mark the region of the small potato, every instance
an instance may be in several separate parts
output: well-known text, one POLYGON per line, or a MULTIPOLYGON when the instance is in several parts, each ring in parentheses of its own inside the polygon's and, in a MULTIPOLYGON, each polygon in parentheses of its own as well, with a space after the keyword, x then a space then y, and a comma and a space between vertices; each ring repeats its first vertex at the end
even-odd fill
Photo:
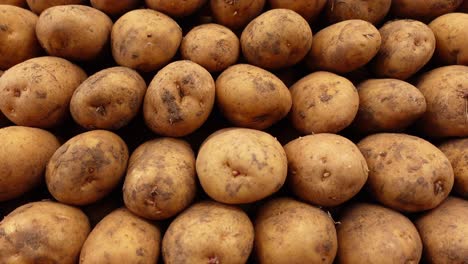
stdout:
POLYGON ((95 130, 80 134, 70 139, 57 150, 52 157, 47 165, 46 172, 46 178, 47 188, 54 198, 63 203, 75 205, 84 205, 96 202, 108 194, 117 186, 125 172, 127 167, 128 155, 128 150, 124 141, 117 135, 111 132, 103 130, 95 130))
POLYGON ((0 5, 12 5, 20 7, 26 7, 26 0, 0 0, 0 5))
POLYGON ((140 4, 141 0, 91 0, 90 2, 92 6, 93 7, 105 13, 110 16, 119 16, 129 11, 137 8, 140 4))
POLYGON ((351 124, 358 111, 359 103, 359 97, 356 89, 352 83, 344 77, 328 72, 319 71, 308 75, 294 84, 290 89, 292 96, 292 106, 290 114, 292 123, 297 130, 304 134, 323 133, 337 133, 351 124))
POLYGON ((125 208, 121 208, 114 211, 101 220, 91 232, 85 242, 81 251, 79 264, 125 263, 128 264, 154 264, 158 261, 161 237, 161 231, 155 226, 145 220, 134 215, 125 208))
POLYGON ((91 76, 80 85, 75 91, 71 99, 70 106, 70 111, 73 118, 78 124, 88 129, 100 129, 117 130, 128 124, 138 113, 141 107, 146 91, 146 84, 143 78, 134 70, 124 67, 113 67, 101 71, 91 76))
POLYGON ((305 20, 310 21, 315 21, 325 6, 328 0, 305 0, 307 1, 301 0, 269 0, 269 3, 272 8, 278 8, 289 9, 294 11, 301 15, 305 20))
POLYGON ((329 23, 333 24, 342 21, 353 19, 361 19, 369 22, 375 25, 379 24, 385 17, 389 11, 391 6, 392 0, 374 0, 370 1, 364 0, 331 0, 327 2, 327 6, 325 10, 326 17, 329 23))
POLYGON ((166 14, 170 16, 179 17, 183 17, 191 15, 195 12, 205 4, 207 0, 186 0, 182 1, 164 0, 145 0, 146 5, 150 8, 166 14))
POLYGON ((241 29, 245 27, 250 21, 259 15, 262 11, 265 4, 265 0, 245 0, 237 1, 215 0, 210 0, 210 3, 212 14, 216 22, 225 26, 232 29, 241 29))
POLYGON ((215 84, 213 79, 209 72, 199 65, 190 61, 185 60, 171 63, 158 72, 151 82, 144 99, 143 112, 145 121, 148 127, 154 132, 165 136, 178 137, 185 136, 193 132, 201 126, 207 119, 210 114, 214 104, 215 96, 215 84))
POLYGON ((451 163, 452 167, 454 171, 454 185, 453 189, 455 193, 468 200, 468 138, 463 139, 455 139, 447 141, 439 145, 439 149, 445 154, 451 163))
POLYGON ((75 5, 84 4, 87 2, 84 0, 46 0, 48 1, 40 0, 26 0, 30 9, 37 14, 40 14, 45 10, 51 7, 62 5, 75 5))
POLYGON ((370 191, 378 201, 388 207, 405 212, 418 212, 434 208, 442 202, 449 194, 453 186, 454 180, 454 173, 449 161, 446 156, 442 152, 429 142, 417 137, 404 134, 382 133, 369 136, 365 138, 358 143, 359 148, 365 157, 370 171, 367 184, 370 191))
POLYGON ((46 128, 55 127, 64 121, 69 115, 69 104, 74 91, 87 77, 86 73, 82 69, 68 61, 57 57, 38 57, 26 61, 16 65, 4 73, 0 79, 0 109, 11 121, 18 125, 46 128))
POLYGON ((395 16, 403 18, 408 18, 426 22, 430 21, 435 18, 448 13, 453 12, 462 4, 463 0, 392 0, 391 13, 395 16))
POLYGON ((145 72, 155 71, 161 68, 171 60, 175 55, 182 40, 182 31, 178 24, 172 19, 162 13, 148 9, 141 9, 131 11, 123 15, 116 21, 111 33, 112 53, 115 60, 119 65, 145 72))
POLYGON ((286 9, 274 9, 264 13, 250 22, 243 31, 241 37, 241 45, 243 54, 249 63, 267 69, 278 69, 288 67, 294 65, 303 59, 307 54, 312 44, 312 32, 307 21, 294 11, 286 9))
POLYGON ((182 213, 171 223, 164 236, 162 243, 162 252, 164 263, 169 264, 180 263, 203 264, 213 264, 218 263, 229 264, 246 263, 253 247, 254 235, 253 225, 248 217, 243 211, 236 207, 221 204, 214 202, 206 201, 194 205, 182 213))
POLYGON ((16 209, 4 218, 0 223, 0 263, 20 263, 24 264, 49 263, 72 264, 77 263, 81 248, 90 230, 89 222, 85 214, 77 208, 50 201, 40 201, 26 204, 16 209))

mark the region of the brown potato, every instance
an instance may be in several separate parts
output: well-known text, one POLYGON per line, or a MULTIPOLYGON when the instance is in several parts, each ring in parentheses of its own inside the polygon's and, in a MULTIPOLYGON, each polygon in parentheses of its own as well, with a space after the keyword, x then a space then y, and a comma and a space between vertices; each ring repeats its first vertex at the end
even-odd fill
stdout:
POLYGON ((145 0, 146 5, 150 8, 174 17, 183 17, 191 15, 195 12, 205 4, 207 0, 186 0, 182 1, 164 0, 145 0))
POLYGON ((90 2, 92 6, 93 7, 105 13, 110 16, 119 16, 129 11, 137 8, 140 4, 141 0, 91 0, 90 2))
POLYGON ((379 24, 385 17, 389 11, 391 6, 392 0, 374 0, 370 1, 362 0, 331 0, 327 2, 327 6, 325 10, 326 17, 329 23, 336 23, 342 21, 353 19, 361 19, 369 22, 375 25, 379 24))
POLYGON ((236 207, 221 204, 215 202, 205 201, 194 205, 182 213, 171 223, 164 236, 162 243, 162 252, 164 263, 168 264, 179 263, 204 264, 208 263, 211 264, 220 263, 227 264, 246 263, 253 247, 254 235, 253 225, 247 215, 241 210, 236 207))
POLYGON ((243 31, 240 39, 243 54, 249 63, 267 69, 278 69, 291 66, 302 60, 307 54, 312 44, 312 32, 307 21, 294 11, 286 9, 274 9, 264 13, 250 22, 243 31))
POLYGON ((435 18, 448 13, 453 12, 462 4, 463 0, 393 0, 391 10, 392 14, 398 17, 414 19, 426 22, 430 21, 435 18))
POLYGON ((359 203, 346 208, 337 227, 338 241, 339 245, 336 263, 340 264, 369 263, 379 263, 383 264, 402 263, 419 263, 422 253, 423 248, 421 239, 415 226, 408 218, 397 212, 379 205, 359 203))
POLYGON ((455 139, 447 141, 439 145, 439 149, 445 154, 451 163, 452 167, 454 171, 454 185, 453 189, 455 193, 468 200, 468 138, 463 139, 455 139))
POLYGON ((70 106, 70 111, 72 116, 76 123, 88 129, 100 129, 117 130, 128 124, 139 112, 146 92, 146 84, 143 78, 134 70, 124 67, 112 67, 98 72, 91 76, 80 85, 75 91, 71 99, 70 106))
POLYGON ((46 201, 27 203, 16 209, 4 218, 0 223, 0 263, 23 263, 27 264, 38 263, 49 263, 72 264, 77 263, 81 248, 90 230, 89 222, 85 214, 80 209, 54 202, 46 201))
POLYGON ((12 5, 20 7, 26 7, 26 0, 0 0, 0 5, 12 5))
POLYGON ((57 57, 38 57, 26 61, 16 65, 4 73, 0 79, 0 109, 11 121, 18 125, 47 128, 56 126, 64 121, 69 115, 69 103, 74 91, 87 77, 86 73, 82 69, 68 61, 57 57))
POLYGON ((26 0, 30 9, 37 14, 41 14, 44 10, 48 9, 48 8, 60 5, 73 5, 84 4, 87 2, 84 0, 46 0, 48 1, 40 0, 26 0))
POLYGON ((210 0, 210 3, 212 14, 216 22, 232 29, 240 29, 244 27, 253 19, 259 15, 262 11, 265 4, 265 0, 243 0, 237 1, 215 0, 210 0))
POLYGON ((337 133, 351 124, 358 110, 359 104, 359 97, 356 89, 352 83, 344 77, 328 72, 321 71, 310 74, 295 83, 290 89, 293 103, 290 114, 291 120, 295 128, 304 134, 323 133, 337 133))
POLYGON ((305 1, 289 0, 269 0, 269 3, 272 8, 277 8, 290 9, 296 12, 302 16, 305 20, 310 21, 315 21, 325 6, 328 0, 314 0, 310 1, 310 0, 305 1))
POLYGON ((442 202, 449 194, 452 188, 454 180, 454 175, 453 170, 448 159, 442 152, 429 142, 417 137, 404 134, 381 133, 368 136, 359 142, 358 146, 366 159, 370 171, 367 183, 369 190, 377 200, 386 206, 404 212, 418 212, 434 208, 442 202))

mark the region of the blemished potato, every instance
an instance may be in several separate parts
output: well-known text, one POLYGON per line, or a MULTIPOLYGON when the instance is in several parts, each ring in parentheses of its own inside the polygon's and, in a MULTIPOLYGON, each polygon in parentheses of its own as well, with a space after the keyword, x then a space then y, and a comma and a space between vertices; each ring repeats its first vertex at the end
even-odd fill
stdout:
POLYGON ((416 87, 409 83, 396 79, 369 79, 357 85, 359 96, 359 109, 353 124, 355 129, 361 133, 390 132, 402 131, 413 123, 425 113, 427 107, 425 99, 422 93, 416 87))
POLYGON ((25 9, 11 5, 4 5, 0 4, 0 43, 3 43, 0 46, 0 70, 6 70, 11 67, 28 59, 39 56, 41 52, 41 48, 36 36, 35 29, 38 18, 35 14, 25 9))
POLYGON ((73 264, 77 263, 81 248, 90 230, 89 222, 85 214, 77 208, 50 201, 42 201, 25 204, 16 209, 4 218, 0 223, 0 263, 50 263, 73 264))
POLYGON ((449 161, 443 152, 427 141, 417 137, 405 134, 385 133, 380 133, 369 136, 360 141, 358 146, 365 158, 370 171, 367 183, 369 190, 378 201, 386 206, 399 211, 408 212, 418 212, 431 209, 440 204, 449 194, 452 189, 454 181, 454 175, 453 170, 449 161))
POLYGON ((434 33, 436 40, 436 45, 435 56, 442 62, 446 64, 455 64, 468 65, 468 47, 466 44, 468 41, 468 14, 462 13, 449 13, 441 16, 432 21, 429 26, 434 33))
POLYGON ((361 19, 369 22, 375 25, 379 24, 385 17, 390 10, 392 0, 374 0, 370 1, 354 0, 331 0, 327 2, 325 10, 326 17, 329 23, 333 24, 342 21, 353 19, 361 19))
POLYGON ((323 70, 341 73, 345 73, 353 71, 365 65, 376 55, 380 48, 381 42, 381 37, 377 28, 367 21, 355 19, 356 20, 348 20, 334 24, 323 29, 314 35, 314 39, 310 50, 306 58, 307 63, 310 68, 316 70, 323 70))
POLYGON ((455 193, 468 200, 468 138, 463 139, 455 139, 447 141, 439 145, 439 149, 445 154, 451 163, 452 167, 454 171, 454 184, 453 189, 455 193))
POLYGON ((359 98, 358 93, 355 87, 350 81, 345 78, 330 72, 319 71, 308 75, 297 82, 290 88, 292 99, 292 106, 290 116, 293 126, 303 134, 324 133, 337 133, 351 124, 357 113, 359 105, 359 98))
POLYGON ((160 220, 169 218, 180 212, 191 204, 196 194, 195 156, 190 146, 187 142, 181 140, 168 138, 161 138, 149 141, 139 146, 133 153, 130 159, 126 177, 123 188, 123 196, 126 207, 134 213, 145 218, 155 220, 160 220))
POLYGON ((425 96, 427 104, 427 110, 420 121, 419 125, 426 134, 435 137, 449 137, 453 136, 460 137, 468 137, 468 66, 454 65, 437 68, 423 75, 416 86, 425 96))
POLYGON ((425 24, 415 20, 405 19, 403 20, 396 20, 390 21, 385 24, 379 30, 382 40, 381 48, 375 57, 373 62, 372 67, 376 75, 380 77, 394 78, 404 80, 410 77, 421 69, 431 58, 434 52, 436 44, 435 37, 431 29, 425 24))
POLYGON ((80 264, 124 263, 133 264, 152 264, 157 263, 159 252, 161 237, 161 233, 159 229, 147 221, 133 214, 125 208, 121 208, 114 211, 101 220, 91 232, 83 245, 80 256, 80 264))
POLYGON ((129 154, 126 143, 117 135, 109 131, 101 130, 95 130, 77 135, 66 142, 54 153, 47 165, 46 172, 46 179, 47 187, 49 191, 55 199, 63 203, 75 205, 84 205, 96 202, 111 192, 118 184, 125 173, 129 154))
POLYGON ((191 15, 195 12, 205 4, 207 0, 186 0, 182 1, 164 0, 145 0, 146 5, 150 8, 169 15, 176 17, 183 17, 191 15))
POLYGON ((135 9, 141 4, 141 0, 91 0, 90 2, 93 7, 105 13, 110 16, 118 16, 123 14, 131 10, 135 9))
POLYGON ((288 0, 269 0, 269 3, 272 8, 277 8, 290 9, 296 12, 302 16, 302 17, 308 21, 315 21, 325 6, 326 6, 327 0, 310 0, 306 1, 288 0))
POLYGON ((144 79, 134 70, 124 67, 112 67, 98 72, 91 76, 80 85, 75 91, 71 99, 70 106, 70 111, 75 122, 88 129, 101 129, 116 130, 126 125, 139 113, 147 88, 144 79))
POLYGON ((337 236, 333 220, 329 215, 320 209, 302 202, 296 201, 290 198, 278 198, 268 202, 260 208, 255 221, 255 252, 259 263, 269 263, 273 264, 280 263, 333 263, 337 250, 337 236))
POLYGON ((207 119, 210 114, 214 104, 215 96, 215 83, 209 72, 198 64, 187 60, 174 62, 161 69, 151 81, 144 99, 143 110, 144 119, 148 127, 157 134, 174 137, 179 137, 187 135, 193 132, 201 126, 207 119))
POLYGON ((297 196, 303 200, 320 206, 331 207, 339 205, 350 199, 358 193, 367 181, 369 171, 365 159, 355 144, 349 140, 341 136, 333 134, 323 133, 322 134, 310 135, 293 140, 284 146, 285 151, 288 159, 288 185, 297 196))
POLYGON ((262 11, 265 4, 265 0, 245 0, 237 1, 215 0, 210 0, 210 5, 213 16, 216 22, 232 29, 240 29, 247 25, 250 21, 259 15, 262 11))
POLYGON ((294 11, 286 9, 272 9, 262 14, 250 22, 243 31, 240 38, 243 55, 249 63, 267 69, 278 69, 291 66, 302 60, 307 54, 312 44, 312 31, 307 21, 294 11))
POLYGON ((17 126, 11 126, 0 129, 0 158, 2 161, 0 168, 0 202, 13 199, 18 197, 37 186, 43 179, 44 171, 49 160, 56 150, 60 145, 58 139, 48 131, 36 128, 17 126))
POLYGON ((12 5, 20 7, 25 7, 26 5, 26 0, 0 0, 0 5, 12 5))
POLYGON ((433 19, 447 13, 453 12, 462 4, 463 0, 393 0, 392 2, 391 13, 395 16, 403 18, 407 18, 419 20, 425 22, 431 21, 433 19))
POLYGON ((245 128, 232 128, 220 130, 211 135, 201 146, 196 161, 196 169, 201 185, 207 194, 213 199, 217 201, 229 204, 242 204, 249 203, 260 200, 272 194, 280 189, 286 180, 287 170, 287 158, 283 148, 279 142, 269 134, 261 131, 245 128))
POLYGON ((346 208, 340 219, 341 224, 337 225, 338 245, 337 264, 371 263, 377 263, 388 264, 399 263, 418 264, 421 258, 423 248, 421 239, 415 226, 408 218, 397 212, 379 205, 360 203, 346 208))
POLYGON ((141 9, 128 12, 122 16, 116 21, 111 33, 112 51, 113 56, 117 64, 145 72, 148 72, 160 69, 172 59, 176 53, 182 40, 182 31, 178 24, 172 19, 164 14, 150 9, 141 9))
POLYGON ((246 263, 253 247, 254 235, 253 225, 247 215, 240 209, 236 207, 208 201, 195 204, 178 216, 169 226, 163 238, 162 245, 162 252, 164 263, 169 264, 180 263, 203 264, 207 263, 212 264, 218 263, 229 264, 246 263))
POLYGON ((48 128, 56 126, 63 122, 69 115, 69 104, 74 91, 87 77, 86 73, 79 67, 72 63, 64 59, 56 57, 39 57, 25 61, 14 66, 4 73, 0 79, 0 109, 14 124, 35 127, 48 128))
POLYGON ((258 67, 246 64, 237 64, 224 71, 216 80, 216 101, 220 110, 229 121, 237 126, 257 129, 261 130, 269 127, 286 116, 291 108, 292 102, 291 95, 288 89, 282 81, 273 74, 258 67))
POLYGON ((60 5, 74 5, 85 4, 86 0, 46 0, 48 1, 40 0, 26 0, 28 5, 31 10, 37 14, 41 14, 44 10, 48 9, 48 8, 60 5))

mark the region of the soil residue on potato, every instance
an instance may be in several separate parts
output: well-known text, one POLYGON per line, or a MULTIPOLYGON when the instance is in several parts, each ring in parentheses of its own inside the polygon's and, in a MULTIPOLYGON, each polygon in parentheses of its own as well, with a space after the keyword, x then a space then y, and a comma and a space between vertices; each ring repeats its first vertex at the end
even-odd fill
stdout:
POLYGON ((181 111, 180 107, 176 104, 176 99, 168 90, 164 89, 162 93, 161 98, 162 101, 166 107, 168 112, 168 120, 170 124, 174 124, 183 121, 183 119, 181 115, 181 111))

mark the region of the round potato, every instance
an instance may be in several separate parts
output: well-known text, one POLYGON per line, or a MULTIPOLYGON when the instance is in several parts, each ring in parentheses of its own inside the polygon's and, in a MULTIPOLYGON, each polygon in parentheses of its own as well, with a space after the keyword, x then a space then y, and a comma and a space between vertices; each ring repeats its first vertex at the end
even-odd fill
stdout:
POLYGON ((164 263, 168 264, 179 263, 204 264, 208 263, 213 264, 218 263, 229 264, 246 263, 253 247, 254 235, 253 225, 247 215, 241 210, 235 207, 206 201, 194 205, 182 213, 171 223, 164 236, 162 243, 162 252, 164 263))
POLYGON ((454 185, 453 189, 455 193, 468 200, 468 138, 464 139, 456 139, 447 141, 439 145, 439 149, 445 154, 451 163, 452 167, 454 171, 454 185))
POLYGON ((258 67, 246 64, 237 64, 224 71, 216 80, 216 101, 221 111, 228 120, 237 126, 257 129, 261 130, 269 127, 286 116, 291 108, 292 102, 290 93, 288 89, 281 80, 271 73, 258 67))
POLYGON ((125 208, 121 208, 114 211, 101 220, 91 232, 85 242, 81 251, 79 264, 123 263, 130 264, 152 264, 157 263, 159 252, 161 237, 161 233, 159 229, 150 223, 134 215, 125 208))
POLYGON ((359 105, 359 97, 356 89, 352 83, 344 77, 328 72, 321 71, 310 74, 296 82, 290 89, 292 97, 292 105, 290 117, 295 128, 304 134, 323 133, 337 133, 351 124, 357 113, 359 105))
POLYGON ((70 111, 72 116, 76 123, 88 129, 100 129, 117 130, 128 124, 138 113, 141 107, 146 91, 146 84, 142 77, 134 70, 124 67, 113 67, 98 72, 87 79, 76 89, 71 99, 70 106, 70 111))
POLYGON ((213 16, 216 22, 232 29, 241 29, 261 13, 265 4, 265 0, 247 0, 237 1, 215 0, 210 0, 210 5, 213 16))
POLYGON ((278 69, 291 66, 302 60, 307 54, 312 44, 312 32, 307 21, 294 11, 286 9, 274 9, 264 13, 250 22, 243 31, 240 39, 243 54, 249 63, 267 69, 278 69))
POLYGON ((454 12, 463 2, 463 0, 393 0, 392 3, 391 11, 393 15, 398 17, 414 19, 425 22, 431 21, 433 19, 447 13, 454 12))
POLYGON ((26 7, 26 0, 0 0, 0 5, 12 5, 20 7, 26 7))
POLYGON ((141 1, 139 0, 91 0, 90 2, 92 6, 93 7, 111 16, 119 16, 131 10, 135 9, 139 6, 141 1))
POLYGON ((46 201, 27 203, 16 209, 4 218, 0 223, 0 263, 50 263, 73 264, 77 263, 81 248, 90 230, 89 222, 85 214, 80 209, 54 202, 46 201))
POLYGON ((289 9, 294 11, 301 15, 305 20, 310 21, 314 21, 319 15, 325 6, 328 0, 296 1, 298 0, 269 0, 269 3, 272 8, 278 8, 289 9))
POLYGON ((146 142, 138 147, 133 153, 130 159, 123 189, 123 196, 125 204, 132 212, 147 219, 158 220, 166 219, 175 215, 190 205, 195 197, 196 191, 195 160, 195 156, 190 146, 187 142, 180 140, 168 138, 161 138, 146 142))
POLYGON ((408 218, 401 214, 392 210, 379 205, 368 204, 360 203, 346 208, 340 220, 341 224, 337 226, 337 232, 339 245, 336 263, 340 264, 369 263, 379 263, 386 264, 401 263, 416 264, 420 261, 423 249, 421 239, 415 226, 408 218))
POLYGON ((195 12, 205 4, 207 0, 186 0, 182 1, 164 0, 145 0, 146 5, 150 8, 174 17, 183 17, 191 15, 195 12))
POLYGON ((62 5, 75 5, 84 4, 87 2, 84 0, 46 0, 48 1, 40 0, 26 0, 28 5, 31 10, 37 14, 40 14, 45 10, 51 7, 62 5))
POLYGON ((57 150, 52 157, 47 165, 46 172, 46 178, 47 188, 54 198, 63 203, 75 205, 86 205, 97 201, 107 195, 117 186, 125 172, 127 167, 128 155, 128 150, 125 142, 117 135, 111 132, 103 130, 95 130, 80 134, 70 139, 57 150))
POLYGON ((332 24, 342 21, 353 19, 361 19, 369 22, 375 25, 379 24, 385 17, 389 11, 391 6, 392 0, 374 0, 370 1, 362 0, 331 0, 327 2, 327 7, 325 8, 326 12, 325 12, 328 22, 332 24))
POLYGON ((69 115, 69 104, 74 91, 87 77, 86 73, 82 69, 68 61, 57 57, 38 57, 26 61, 16 65, 4 73, 0 79, 0 109, 11 121, 18 125, 46 128, 54 127, 63 122, 69 115))
POLYGON ((442 202, 449 194, 453 186, 454 180, 454 175, 453 170, 448 159, 442 152, 429 142, 417 137, 404 134, 382 133, 369 136, 359 142, 358 146, 366 159, 368 166, 370 170, 367 183, 370 191, 378 201, 388 207, 405 212, 418 212, 434 208, 442 202))

